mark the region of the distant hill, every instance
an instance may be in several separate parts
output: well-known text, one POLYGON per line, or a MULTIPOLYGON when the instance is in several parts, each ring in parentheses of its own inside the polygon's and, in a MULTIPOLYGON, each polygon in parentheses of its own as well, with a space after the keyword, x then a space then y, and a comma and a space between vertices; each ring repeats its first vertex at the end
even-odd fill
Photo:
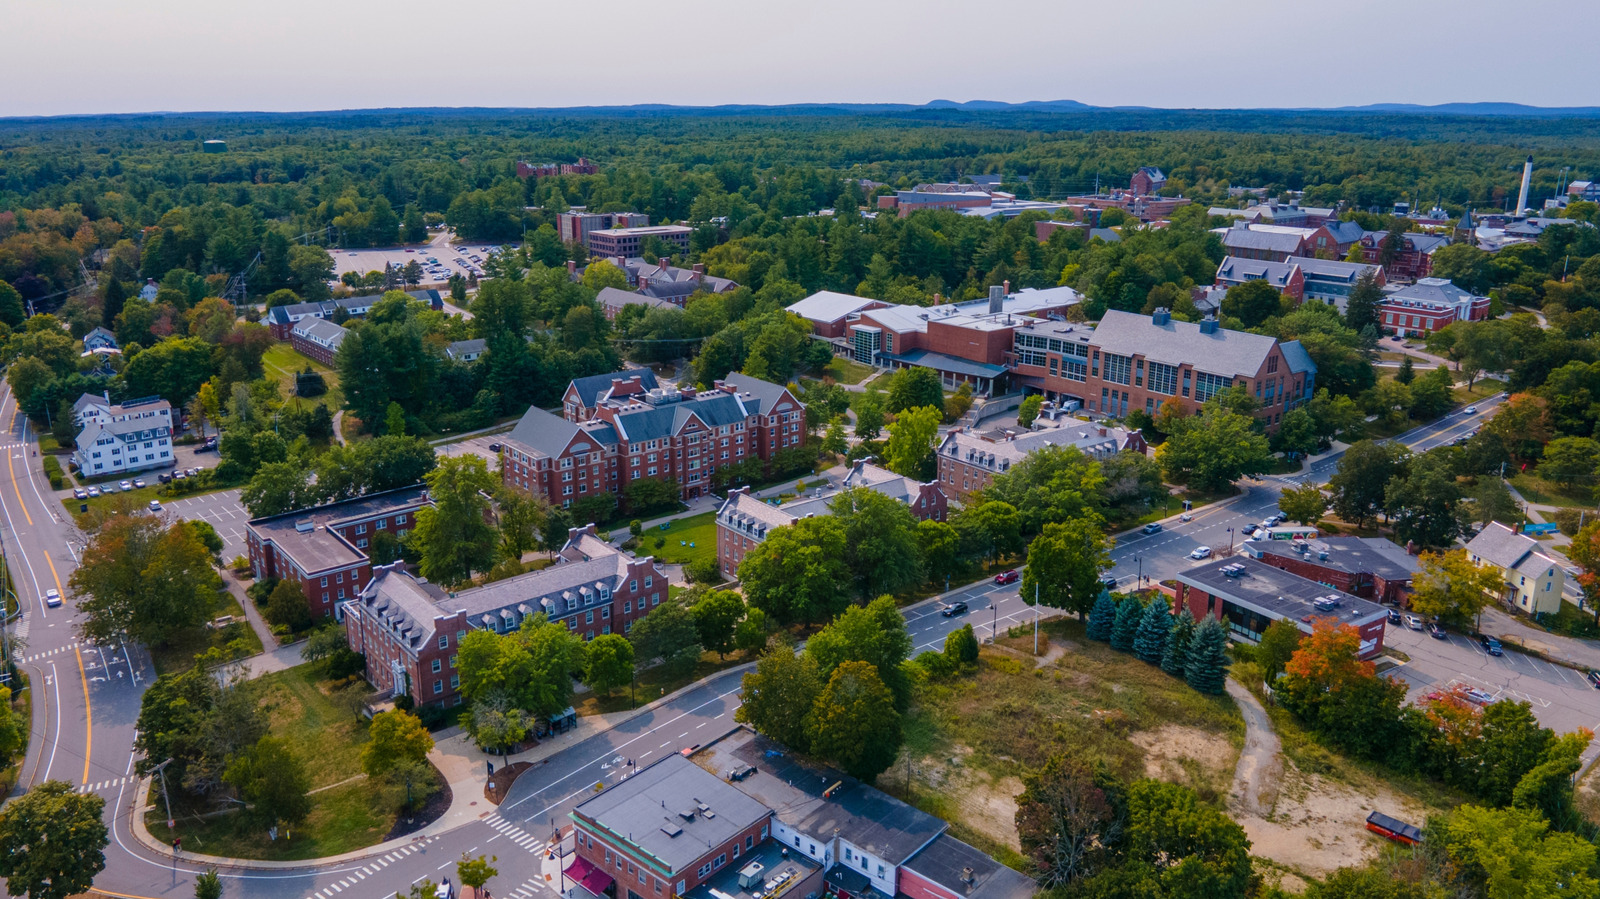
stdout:
POLYGON ((1600 117, 1600 107, 1541 107, 1515 103, 1495 102, 1462 102, 1430 105, 1387 103, 1329 109, 1309 109, 1294 110, 1300 112, 1336 112, 1387 113, 1468 116, 1570 117, 1600 117))

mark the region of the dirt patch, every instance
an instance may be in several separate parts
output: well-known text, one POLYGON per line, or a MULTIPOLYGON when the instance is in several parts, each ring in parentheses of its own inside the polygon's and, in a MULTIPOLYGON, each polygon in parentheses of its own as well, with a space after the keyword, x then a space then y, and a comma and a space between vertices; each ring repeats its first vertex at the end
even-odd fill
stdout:
POLYGON ((1252 853, 1274 861, 1294 871, 1321 877, 1341 867, 1357 866, 1377 856, 1385 841, 1364 829, 1367 815, 1376 809, 1408 822, 1421 825, 1427 812, 1422 805, 1382 786, 1368 792, 1314 775, 1303 775, 1286 759, 1282 789, 1269 816, 1241 816, 1237 819, 1252 841, 1252 853))
POLYGON ((1197 764, 1202 768, 1223 771, 1230 767, 1236 751, 1231 742, 1224 736, 1195 728, 1177 725, 1165 725, 1157 729, 1137 732, 1129 735, 1129 741, 1144 750, 1145 777, 1182 783, 1189 780, 1193 766, 1197 764))
MULTIPOLYGON (((971 756, 971 748, 955 745, 946 759, 924 758, 914 762, 913 787, 914 798, 933 799, 941 814, 958 821, 967 828, 1015 851, 1020 851, 1020 841, 1015 828, 1017 798, 1025 787, 1017 776, 996 776, 988 772, 965 766, 965 760, 971 756)), ((898 796, 904 796, 904 765, 880 775, 878 786, 898 796)))

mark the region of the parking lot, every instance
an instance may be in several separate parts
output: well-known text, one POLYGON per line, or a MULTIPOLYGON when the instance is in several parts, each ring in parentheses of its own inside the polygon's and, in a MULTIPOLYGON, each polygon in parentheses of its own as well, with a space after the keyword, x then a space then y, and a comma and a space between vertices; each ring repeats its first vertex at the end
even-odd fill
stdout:
POLYGON ((500 445, 507 435, 505 433, 481 435, 446 444, 435 446, 436 455, 457 457, 470 454, 479 455, 486 460, 490 471, 499 472, 499 453, 490 449, 490 445, 500 445))
MULTIPOLYGON (((1414 701, 1428 693, 1462 687, 1484 691, 1497 700, 1506 698, 1528 702, 1540 722, 1561 734, 1582 727, 1593 729, 1600 727, 1600 691, 1590 685, 1583 673, 1505 648, 1503 656, 1491 656, 1474 640, 1458 633, 1448 633, 1445 639, 1434 639, 1425 632, 1391 624, 1386 631, 1385 644, 1407 654, 1411 661, 1386 673, 1408 684, 1408 700, 1414 701)), ((1600 746, 1592 746, 1585 758, 1600 754, 1600 746)))
POLYGON ((422 245, 377 249, 329 250, 335 262, 335 277, 340 277, 348 271, 360 274, 383 271, 386 263, 401 268, 409 262, 415 261, 424 265, 423 285, 438 286, 447 282, 451 274, 483 276, 482 262, 493 247, 488 244, 458 245, 446 243, 432 243, 422 245), (430 265, 429 259, 435 260, 436 264, 430 265))
POLYGON ((245 524, 251 516, 239 501, 240 489, 233 489, 224 491, 162 502, 163 509, 173 513, 186 520, 205 520, 212 524, 224 542, 223 560, 225 564, 231 562, 236 556, 248 554, 245 536, 245 524))

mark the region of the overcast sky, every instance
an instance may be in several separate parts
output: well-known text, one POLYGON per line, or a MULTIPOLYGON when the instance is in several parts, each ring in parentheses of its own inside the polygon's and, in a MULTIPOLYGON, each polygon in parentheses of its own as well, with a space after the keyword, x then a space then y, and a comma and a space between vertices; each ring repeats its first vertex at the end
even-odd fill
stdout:
POLYGON ((924 102, 935 99, 1074 100, 1096 105, 1217 108, 1502 101, 1545 106, 1600 105, 1600 57, 1565 40, 1592 17, 1594 0, 1347 0, 1335 3, 1276 0, 654 0, 469 0, 463 3, 407 0, 155 0, 0 0, 7 84, 0 91, 0 116, 175 110, 304 110, 420 106, 537 106, 828 102, 924 102))

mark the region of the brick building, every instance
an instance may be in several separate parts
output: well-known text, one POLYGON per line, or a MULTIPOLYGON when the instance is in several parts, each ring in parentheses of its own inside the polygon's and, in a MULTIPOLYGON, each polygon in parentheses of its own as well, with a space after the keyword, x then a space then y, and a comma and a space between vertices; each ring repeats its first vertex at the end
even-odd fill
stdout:
MULTIPOLYGON (((1383 266, 1390 280, 1416 280, 1429 277, 1432 270, 1432 255, 1440 248, 1450 244, 1451 239, 1447 236, 1408 231, 1403 237, 1403 244, 1391 261, 1383 266)), ((1360 241, 1361 251, 1365 262, 1378 265, 1383 255, 1383 244, 1387 237, 1388 231, 1376 231, 1365 234, 1360 241)))
POLYGON ((388 533, 399 539, 415 525, 415 512, 430 504, 425 486, 416 485, 247 521, 246 538, 251 569, 257 579, 293 579, 301 585, 313 618, 335 614, 338 603, 359 593, 371 579, 370 543, 378 533, 388 533))
POLYGON ((1043 393, 1049 400, 1076 399, 1090 412, 1121 419, 1137 408, 1153 415, 1165 401, 1175 401, 1186 413, 1194 414, 1207 399, 1238 384, 1253 392, 1261 404, 1256 414, 1271 430, 1279 424, 1283 413, 1310 399, 1315 389, 1315 365, 1298 341, 1279 342, 1273 337, 1223 329, 1212 319, 1195 324, 1174 320, 1165 309, 1148 316, 1112 310, 1095 326, 1043 321, 1017 330, 1013 379, 1043 393))
POLYGON ((1403 337, 1415 334, 1425 335, 1441 329, 1455 321, 1474 321, 1486 319, 1490 311, 1490 299, 1459 288, 1447 279, 1426 277, 1412 284, 1386 287, 1384 298, 1377 308, 1382 329, 1403 337))
POLYGON ((1144 166, 1136 170, 1130 180, 1130 190, 1135 196, 1140 196, 1156 194, 1166 186, 1167 178, 1159 168, 1148 166, 1144 166))
MULTIPOLYGON (((696 263, 686 268, 671 265, 669 259, 662 257, 654 263, 647 262, 642 256, 629 257, 591 258, 590 265, 602 260, 618 269, 627 277, 629 287, 647 296, 670 301, 679 306, 684 306, 686 298, 696 292, 725 293, 737 289, 739 285, 733 280, 706 274, 704 264, 696 263)), ((576 261, 569 261, 567 265, 570 279, 580 282, 587 266, 580 270, 576 261)))
POLYGON ((505 440, 501 456, 501 478, 506 485, 537 493, 564 508, 593 493, 624 494, 630 482, 645 478, 676 482, 685 501, 709 493, 716 468, 756 458, 769 463, 778 452, 805 443, 804 406, 785 388, 735 373, 705 391, 673 387, 644 387, 646 377, 654 384, 654 374, 628 372, 602 387, 598 377, 572 382, 564 395, 565 419, 532 407, 505 440))
POLYGON ((938 481, 946 493, 964 503, 974 493, 990 486, 995 475, 1007 471, 1035 452, 1050 446, 1072 447, 1096 459, 1104 459, 1125 451, 1146 454, 1148 447, 1140 431, 1068 418, 1055 421, 1040 420, 1029 430, 995 430, 976 432, 957 427, 950 430, 937 445, 938 481))
POLYGON ((588 232, 586 241, 592 255, 606 257, 630 257, 639 256, 646 249, 646 242, 657 238, 672 254, 687 254, 689 250, 689 240, 693 230, 687 226, 671 225, 661 225, 593 230, 588 232))
POLYGON ((668 596, 668 584, 664 569, 650 557, 637 558, 600 541, 592 524, 569 532, 568 540, 553 566, 451 594, 407 572, 402 562, 375 568, 369 583, 340 605, 351 649, 367 655, 366 677, 374 687, 391 695, 411 694, 418 704, 460 704, 456 647, 469 628, 504 634, 517 630, 529 616, 542 615, 586 640, 608 633, 627 633, 633 623, 668 596))
POLYGON ((923 483, 862 460, 855 462, 838 490, 822 491, 776 506, 751 495, 748 487, 731 490, 716 514, 718 558, 725 576, 734 577, 745 556, 763 541, 770 530, 815 515, 830 515, 830 503, 843 491, 856 488, 869 489, 896 500, 906 506, 917 520, 945 521, 948 517, 948 499, 938 482, 923 483))
POLYGON ((1304 276, 1303 298, 1335 305, 1341 312, 1345 311, 1350 293, 1361 278, 1370 272, 1379 288, 1387 284, 1387 276, 1382 267, 1365 263, 1356 263, 1316 258, 1296 260, 1304 276))
POLYGON ((1311 540, 1254 540, 1244 542, 1240 548, 1242 553, 1265 564, 1329 586, 1348 594, 1391 606, 1408 606, 1414 577, 1420 567, 1417 558, 1402 547, 1382 538, 1338 537, 1321 537, 1311 540))
POLYGON ((516 163, 516 176, 521 179, 550 177, 558 175, 592 175, 598 173, 598 167, 588 159, 580 156, 575 163, 542 163, 536 164, 520 161, 516 163))
POLYGON ((1228 256, 1220 263, 1215 276, 1215 284, 1225 289, 1256 280, 1266 281, 1281 294, 1299 302, 1304 298, 1305 278, 1302 268, 1296 261, 1275 261, 1228 256))
POLYGON ((787 311, 804 318, 811 323, 814 335, 831 339, 844 337, 848 324, 858 318, 861 313, 872 310, 885 308, 890 305, 884 301, 828 291, 820 291, 787 307, 787 311))
POLYGON ((290 343, 292 348, 306 356, 328 366, 334 365, 339 348, 348 333, 347 329, 330 321, 318 318, 308 317, 294 324, 290 332, 290 343))
POLYGON ((1255 643, 1274 620, 1290 620, 1303 632, 1310 633, 1315 619, 1326 618, 1355 627, 1360 637, 1360 658, 1370 659, 1382 652, 1388 611, 1379 605, 1252 558, 1237 558, 1200 564, 1177 574, 1177 603, 1187 607, 1198 621, 1208 616, 1221 620, 1234 638, 1255 643))
POLYGON ((567 212, 557 214, 557 231, 560 238, 564 243, 589 245, 588 236, 595 231, 610 229, 648 226, 649 220, 647 215, 640 213, 590 213, 580 208, 567 212))

